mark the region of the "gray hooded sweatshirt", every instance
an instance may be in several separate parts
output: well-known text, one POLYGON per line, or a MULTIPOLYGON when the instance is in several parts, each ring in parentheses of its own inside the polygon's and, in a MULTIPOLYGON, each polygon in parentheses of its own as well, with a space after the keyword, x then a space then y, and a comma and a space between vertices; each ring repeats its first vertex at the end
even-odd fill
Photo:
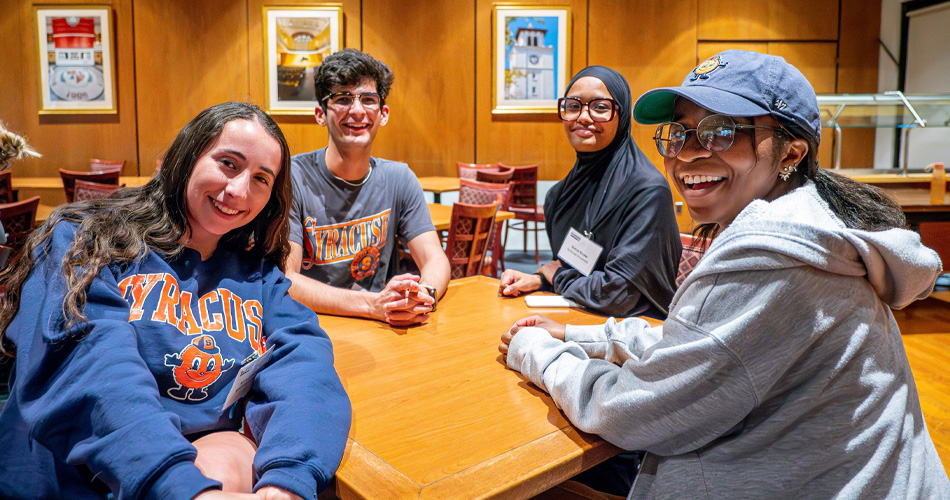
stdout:
POLYGON ((506 362, 549 393, 574 425, 626 449, 648 450, 629 499, 868 498, 950 498, 950 483, 923 420, 916 388, 890 307, 900 308, 930 293, 941 266, 936 253, 922 245, 916 233, 902 229, 874 232, 847 229, 809 183, 772 202, 754 201, 716 238, 696 268, 675 293, 666 323, 656 328, 637 318, 594 326, 567 326, 565 343, 538 328, 524 328, 513 337, 506 362))

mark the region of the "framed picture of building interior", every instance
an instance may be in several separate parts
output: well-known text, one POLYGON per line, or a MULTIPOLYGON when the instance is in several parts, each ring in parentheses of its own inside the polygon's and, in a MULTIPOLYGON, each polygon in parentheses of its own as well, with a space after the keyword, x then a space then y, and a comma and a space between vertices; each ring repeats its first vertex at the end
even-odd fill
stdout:
POLYGON ((113 60, 112 10, 107 6, 83 6, 64 5, 60 6, 34 6, 34 16, 40 73, 39 114, 116 113, 115 84, 115 70, 113 60))
POLYGON ((493 114, 518 113, 555 113, 557 99, 562 93, 569 78, 570 64, 571 16, 570 8, 566 6, 522 6, 506 4, 495 4, 492 11, 493 93, 493 114))
POLYGON ((264 61, 265 67, 266 111, 272 114, 311 114, 319 101, 319 97, 314 95, 313 72, 328 55, 341 49, 343 40, 342 25, 342 4, 322 4, 317 6, 297 7, 280 7, 264 6, 263 11, 264 61))

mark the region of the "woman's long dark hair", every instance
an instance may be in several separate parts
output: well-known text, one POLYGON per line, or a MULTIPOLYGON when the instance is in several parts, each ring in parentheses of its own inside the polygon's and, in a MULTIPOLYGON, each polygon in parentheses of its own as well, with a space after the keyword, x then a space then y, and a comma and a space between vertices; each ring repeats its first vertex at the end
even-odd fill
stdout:
MULTIPOLYGON (((906 218, 899 204, 887 195, 886 191, 875 186, 858 182, 836 173, 820 168, 817 159, 818 145, 816 141, 807 139, 796 124, 790 121, 775 117, 785 129, 791 132, 792 138, 781 132, 776 136, 780 138, 775 149, 777 151, 794 138, 799 138, 808 142, 808 154, 798 165, 798 169, 788 181, 800 185, 808 178, 815 183, 818 194, 828 205, 831 211, 849 228, 870 231, 882 231, 894 228, 907 228, 906 218)), ((693 234, 704 245, 717 236, 722 229, 717 223, 701 224, 694 229, 693 234)))
POLYGON ((241 119, 258 122, 281 147, 281 163, 270 198, 263 209, 253 221, 224 235, 218 244, 247 250, 255 258, 273 260, 281 269, 289 250, 289 231, 287 222, 292 193, 290 178, 290 152, 281 130, 273 120, 251 103, 229 102, 207 108, 182 128, 164 155, 159 172, 143 187, 118 189, 110 198, 70 204, 56 209, 42 226, 33 231, 13 260, 0 274, 0 281, 7 285, 6 295, 0 298, 0 349, 8 355, 13 351, 6 338, 6 329, 18 311, 22 288, 41 252, 48 253, 53 229, 62 221, 78 224, 74 242, 66 252, 62 267, 67 289, 64 299, 63 310, 69 326, 86 321, 84 310, 87 287, 104 267, 114 263, 130 263, 142 258, 151 250, 170 257, 182 251, 181 239, 190 229, 186 208, 187 186, 196 162, 215 142, 229 121, 241 119))

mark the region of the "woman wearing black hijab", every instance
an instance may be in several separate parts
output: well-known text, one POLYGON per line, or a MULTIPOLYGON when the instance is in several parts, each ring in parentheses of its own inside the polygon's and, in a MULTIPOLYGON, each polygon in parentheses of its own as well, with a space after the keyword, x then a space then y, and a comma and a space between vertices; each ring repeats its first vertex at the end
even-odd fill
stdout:
POLYGON ((617 71, 601 66, 590 66, 579 72, 570 82, 563 98, 559 100, 559 111, 568 139, 577 152, 576 163, 568 175, 548 192, 544 206, 548 236, 556 259, 545 264, 533 275, 507 269, 502 275, 500 290, 503 295, 515 296, 541 289, 555 292, 584 307, 617 317, 644 315, 664 319, 675 288, 675 277, 681 253, 681 243, 673 209, 672 195, 668 182, 636 145, 630 135, 632 100, 628 83, 617 71), (569 253, 561 250, 566 241, 577 241, 584 237, 603 248, 600 253, 584 251, 594 263, 592 271, 586 276, 575 267, 584 267, 577 260, 562 257, 569 253))

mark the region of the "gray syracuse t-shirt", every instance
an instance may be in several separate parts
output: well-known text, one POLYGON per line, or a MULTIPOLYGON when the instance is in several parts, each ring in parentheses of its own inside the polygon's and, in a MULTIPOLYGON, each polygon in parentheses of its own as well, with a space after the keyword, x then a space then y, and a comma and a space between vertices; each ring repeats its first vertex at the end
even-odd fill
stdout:
POLYGON ((371 157, 372 172, 364 184, 355 186, 334 176, 325 165, 325 149, 297 155, 292 158, 293 200, 290 211, 290 240, 304 247, 300 273, 334 287, 380 291, 396 271, 396 236, 406 243, 423 232, 435 230, 418 180, 407 164, 371 157))

